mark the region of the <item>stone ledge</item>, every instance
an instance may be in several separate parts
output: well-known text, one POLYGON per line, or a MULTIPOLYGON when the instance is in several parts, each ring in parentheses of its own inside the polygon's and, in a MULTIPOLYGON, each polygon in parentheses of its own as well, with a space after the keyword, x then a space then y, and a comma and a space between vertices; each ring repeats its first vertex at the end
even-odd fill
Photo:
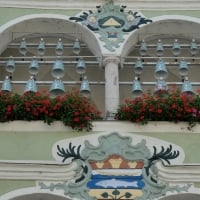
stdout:
MULTIPOLYGON (((144 125, 129 122, 125 121, 97 121, 93 122, 93 132, 111 132, 115 131, 119 132, 119 131, 123 132, 146 133, 150 132, 159 133, 191 133, 200 133, 200 124, 198 124, 191 129, 193 130, 188 130, 188 123, 186 122, 181 122, 177 123, 160 121, 150 122, 148 124, 144 125)), ((12 121, 14 122, 10 122, 0 123, 0 132, 48 132, 46 133, 53 132, 70 132, 74 131, 69 127, 65 126, 62 122, 58 121, 54 122, 50 125, 47 124, 42 121, 29 121, 31 122, 23 121, 12 121)))

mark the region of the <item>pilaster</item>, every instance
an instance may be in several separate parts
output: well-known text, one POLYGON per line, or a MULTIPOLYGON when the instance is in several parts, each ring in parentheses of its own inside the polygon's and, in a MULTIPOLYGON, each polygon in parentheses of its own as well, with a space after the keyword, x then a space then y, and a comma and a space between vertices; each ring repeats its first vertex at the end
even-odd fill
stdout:
POLYGON ((114 117, 114 112, 115 114, 119 105, 119 77, 118 66, 120 62, 120 60, 118 57, 114 56, 109 56, 105 58, 104 57, 103 64, 105 68, 105 107, 106 119, 108 120, 110 119, 111 121, 114 117))

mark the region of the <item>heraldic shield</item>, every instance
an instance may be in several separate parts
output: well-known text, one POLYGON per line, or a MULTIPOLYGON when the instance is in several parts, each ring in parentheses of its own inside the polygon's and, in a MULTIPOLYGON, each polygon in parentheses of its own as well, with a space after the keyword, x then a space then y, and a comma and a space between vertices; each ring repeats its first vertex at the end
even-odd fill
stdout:
POLYGON ((149 200, 158 198, 163 195, 164 195, 169 191, 175 191, 179 192, 182 190, 188 190, 189 186, 170 185, 157 179, 155 163, 160 162, 165 165, 170 165, 173 160, 179 159, 181 149, 173 150, 173 147, 179 148, 178 146, 167 143, 163 144, 158 144, 150 148, 145 139, 137 140, 133 145, 133 137, 123 136, 116 132, 108 134, 99 136, 98 140, 94 141, 82 140, 77 140, 74 145, 69 139, 68 142, 68 147, 64 148, 65 142, 56 143, 55 148, 56 155, 62 163, 76 163, 77 167, 76 171, 76 175, 73 180, 64 182, 54 183, 40 183, 41 189, 49 189, 50 191, 59 190, 63 190, 64 194, 69 197, 78 199, 97 200, 149 200))

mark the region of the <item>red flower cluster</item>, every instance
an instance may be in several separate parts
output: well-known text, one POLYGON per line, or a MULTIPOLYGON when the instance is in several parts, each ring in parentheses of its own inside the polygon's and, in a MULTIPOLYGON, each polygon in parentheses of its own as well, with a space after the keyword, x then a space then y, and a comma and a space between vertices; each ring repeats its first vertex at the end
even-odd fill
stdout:
POLYGON ((137 122, 145 124, 149 121, 172 121, 174 122, 185 121, 189 123, 188 129, 194 126, 196 122, 200 122, 200 95, 193 96, 181 95, 179 91, 175 91, 175 92, 163 95, 164 94, 153 95, 150 93, 145 94, 141 97, 130 100, 126 100, 124 104, 120 105, 115 117, 118 120, 127 120, 133 122, 137 122))
POLYGON ((40 92, 34 93, 27 93, 23 95, 12 93, 8 93, 0 92, 0 122, 4 122, 16 120, 25 120, 29 121, 36 120, 42 120, 49 124, 56 120, 61 120, 64 124, 77 130, 88 130, 88 131, 92 129, 92 121, 100 118, 100 113, 92 102, 86 98, 82 96, 79 92, 74 91, 65 94, 67 95, 60 97, 60 96, 53 99, 46 94, 38 93, 40 92))

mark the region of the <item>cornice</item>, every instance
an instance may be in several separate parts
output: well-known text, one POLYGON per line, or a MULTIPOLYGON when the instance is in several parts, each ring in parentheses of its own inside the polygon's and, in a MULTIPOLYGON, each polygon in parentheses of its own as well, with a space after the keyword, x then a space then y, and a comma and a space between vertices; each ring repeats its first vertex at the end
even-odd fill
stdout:
POLYGON ((41 163, 30 161, 23 162, 7 161, 0 161, 0 179, 19 180, 32 180, 37 181, 41 180, 48 181, 67 181, 72 180, 78 175, 76 171, 78 166, 77 167, 77 163, 73 162, 70 164, 59 164, 55 162, 45 162, 41 163))
MULTIPOLYGON (((74 162, 70 164, 59 164, 55 162, 48 163, 48 162, 39 163, 31 161, 21 162, 10 161, 8 162, 4 161, 0 161, 0 179, 9 180, 28 180, 41 181, 39 180, 48 181, 68 181, 73 180, 80 175, 76 173, 77 167, 77 163, 74 162)), ((156 164, 157 172, 157 178, 162 181, 172 183, 195 183, 200 181, 200 164, 186 164, 180 165, 164 166, 160 163, 156 164)))
POLYGON ((164 166, 160 163, 158 163, 156 164, 157 172, 157 177, 159 180, 171 183, 196 183, 200 182, 200 165, 198 164, 184 164, 180 165, 164 166))
MULTIPOLYGON (((75 9, 82 10, 95 9, 97 5, 101 5, 105 3, 107 1, 105 0, 98 0, 96 1, 90 0, 84 1, 86 0, 78 0, 74 1, 70 0, 61 0, 57 1, 53 0, 44 1, 38 0, 28 0, 30 1, 24 0, 0 0, 0 7, 6 7, 27 8, 49 9, 67 10, 72 9, 77 10, 75 9)), ((148 0, 135 1, 129 0, 123 1, 125 0, 116 0, 114 4, 122 5, 126 5, 127 9, 136 10, 196 10, 200 9, 200 1, 198 0, 170 0, 166 1, 160 0, 156 0, 152 1, 148 0)))

